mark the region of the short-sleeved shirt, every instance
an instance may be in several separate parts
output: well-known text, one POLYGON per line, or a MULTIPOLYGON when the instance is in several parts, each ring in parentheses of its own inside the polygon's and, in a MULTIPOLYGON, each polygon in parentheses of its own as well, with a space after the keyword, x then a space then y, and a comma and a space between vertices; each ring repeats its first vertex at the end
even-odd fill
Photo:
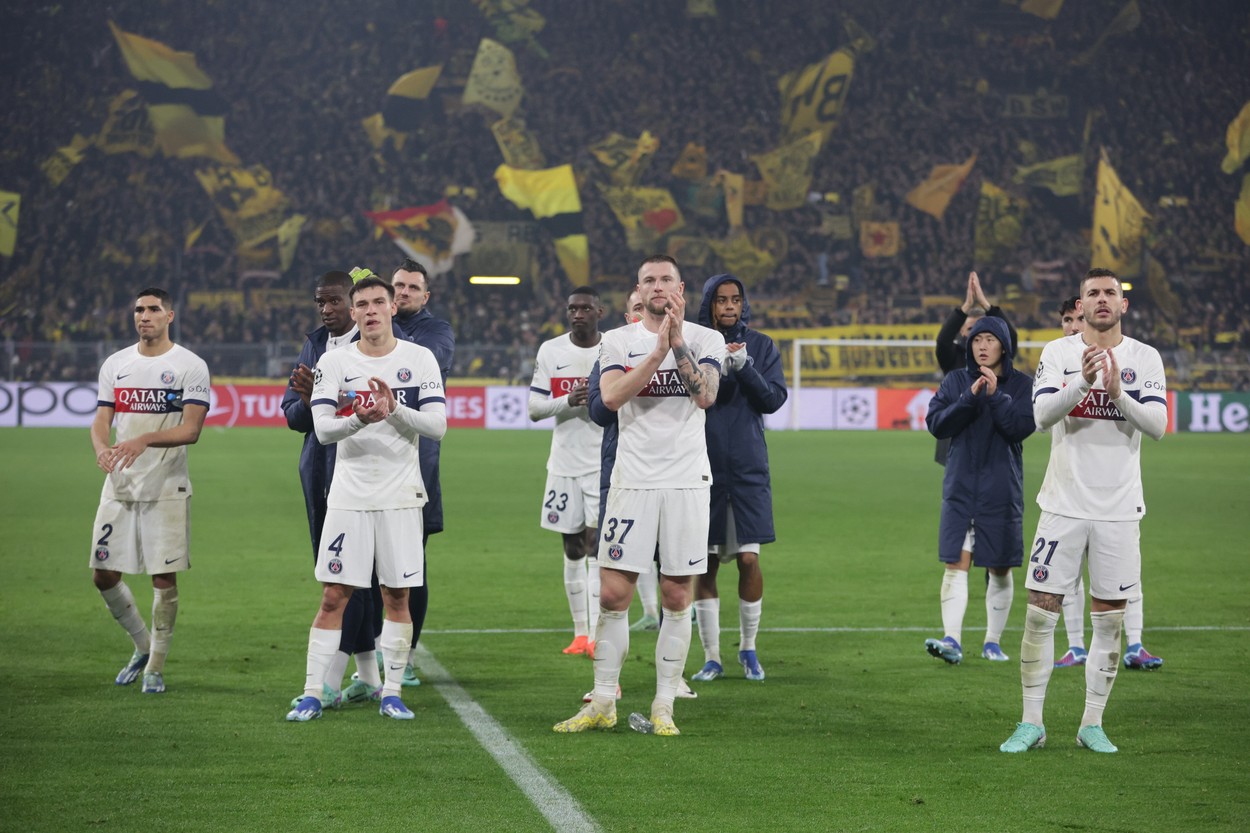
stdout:
MULTIPOLYGON (((113 408, 117 442, 123 442, 147 433, 169 429, 182 424, 184 406, 189 404, 210 407, 211 388, 209 372, 205 362, 192 352, 176 344, 160 356, 143 356, 137 344, 111 354, 100 367, 97 405, 113 408)), ((187 463, 186 445, 168 448, 148 447, 127 469, 111 471, 105 480, 102 497, 122 501, 151 501, 189 498, 192 492, 187 463)))
MULTIPOLYGON (((619 438, 611 485, 618 488, 651 489, 711 488, 711 471, 706 448, 704 411, 694 403, 681 379, 671 350, 657 370, 639 393, 624 404, 618 411, 619 438)), ((600 365, 604 373, 614 369, 627 372, 654 349, 657 336, 639 322, 604 333, 601 344, 600 365)), ((718 331, 689 322, 683 322, 682 338, 691 349, 697 366, 711 365, 719 372, 726 353, 725 340, 718 331)))
MULTIPOLYGON (((386 420, 366 426, 353 435, 338 442, 334 475, 327 498, 329 509, 372 510, 420 507, 427 502, 427 494, 420 470, 417 440, 406 437, 386 420)), ((431 405, 445 403, 441 372, 431 350, 401 339, 387 356, 371 357, 361 353, 358 341, 327 353, 317 363, 310 403, 313 409, 326 404, 339 408, 340 395, 361 398, 370 406, 375 395, 368 385, 370 377, 378 377, 390 386, 400 407, 421 410, 431 405)), ((337 412, 345 417, 352 413, 349 405, 337 412)))
MULTIPOLYGON (((1146 514, 1140 464, 1141 432, 1127 422, 1107 393, 1101 373, 1084 398, 1062 419, 1051 428, 1051 454, 1037 502, 1043 511, 1074 518, 1107 521, 1137 520, 1146 514)), ((1126 336, 1113 350, 1119 367, 1122 393, 1145 405, 1167 408, 1166 383, 1163 363, 1157 349, 1126 336)), ((1057 394, 1066 384, 1079 382, 1082 365, 1082 354, 1086 346, 1080 333, 1050 342, 1044 347, 1032 389, 1035 406, 1040 397, 1057 394)))
MULTIPOLYGON (((587 410, 583 407, 579 412, 559 415, 553 432, 547 469, 550 474, 567 477, 578 477, 598 472, 600 465, 600 447, 602 439, 602 428, 591 421, 587 410)), ((542 343, 538 351, 530 391, 555 399, 568 395, 575 381, 586 380, 599 356, 600 346, 582 348, 574 344, 567 333, 542 343)))

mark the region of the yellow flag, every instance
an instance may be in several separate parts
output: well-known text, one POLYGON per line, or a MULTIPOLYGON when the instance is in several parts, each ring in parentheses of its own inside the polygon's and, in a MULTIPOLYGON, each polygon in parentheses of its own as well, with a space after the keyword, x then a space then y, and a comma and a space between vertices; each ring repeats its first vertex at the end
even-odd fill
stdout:
POLYGON ((706 147, 690 141, 683 150, 672 167, 671 172, 674 177, 695 181, 704 180, 708 174, 708 164, 706 147))
POLYGON ((966 162, 960 165, 938 165, 933 167, 928 178, 909 193, 906 197, 906 202, 916 208, 941 220, 952 198, 959 190, 971 171, 977 159, 975 152, 966 162))
POLYGON ((898 221, 881 222, 869 221, 862 221, 860 225, 860 244, 861 250, 865 257, 893 257, 898 255, 901 244, 901 235, 898 221))
POLYGON ((502 195, 518 207, 530 210, 554 240, 557 256, 569 279, 576 283, 582 283, 589 279, 589 245, 583 227, 581 202, 571 164, 535 171, 518 170, 502 164, 495 170, 495 178, 502 195))
POLYGON ((15 250, 21 198, 20 194, 14 192, 0 191, 0 255, 12 256, 15 250))
POLYGON ((1078 66, 1088 64, 1102 47, 1105 41, 1112 36, 1125 34, 1136 28, 1141 23, 1141 13, 1137 0, 1128 0, 1108 26, 1099 36, 1093 45, 1072 60, 1070 64, 1078 66))
POLYGON ((1084 167, 1083 157, 1078 153, 1027 166, 1018 166, 1013 177, 1013 182, 1031 187, 1045 188, 1058 196, 1069 196, 1078 194, 1081 190, 1084 167))
POLYGON ((91 144, 91 140, 84 137, 77 133, 69 145, 60 147, 47 159, 40 164, 40 168, 50 180, 54 186, 59 186, 70 172, 82 159, 85 151, 91 144))
POLYGON ((146 108, 135 90, 125 90, 113 98, 109 106, 109 114, 102 128, 95 138, 95 144, 100 150, 109 155, 133 151, 144 157, 151 157, 156 149, 156 141, 146 108))
POLYGON ((709 244, 722 261, 726 269, 737 277, 752 282, 767 277, 776 268, 776 261, 772 253, 765 249, 757 247, 747 233, 738 233, 722 241, 710 240, 709 244))
POLYGON ((1097 190, 1093 215, 1091 266, 1111 269, 1121 277, 1134 277, 1141 273, 1144 224, 1150 218, 1134 195, 1125 187, 1110 163, 1105 148, 1101 153, 1097 176, 1097 190))
POLYGON ((200 70, 192 53, 173 50, 165 44, 123 31, 110 21, 109 25, 129 70, 139 83, 139 91, 148 106, 149 119, 164 155, 182 158, 199 156, 212 158, 224 163, 238 164, 238 159, 224 144, 224 121, 227 105, 214 90, 212 80, 200 70))
POLYGON ((644 130, 637 139, 631 139, 620 134, 613 132, 606 138, 590 146, 591 154, 608 169, 611 182, 616 186, 634 185, 660 145, 658 140, 648 131, 644 130))
POLYGON ((1250 154, 1250 102, 1248 102, 1228 126, 1226 133, 1226 141, 1228 152, 1221 165, 1222 171, 1227 174, 1231 174, 1236 171, 1250 154))
POLYGON ((495 41, 482 38, 468 78, 463 96, 463 105, 481 104, 505 117, 510 117, 519 105, 524 93, 521 79, 517 70, 514 55, 507 47, 495 41))
POLYGON ((599 185, 600 192, 625 230, 627 245, 635 251, 651 251, 655 249, 660 238, 685 226, 684 217, 668 189, 630 186, 609 186, 599 185))
POLYGON ((500 120, 491 125, 491 129, 506 164, 514 168, 533 170, 542 169, 546 164, 545 157, 535 135, 528 129, 523 119, 513 117, 500 120))
POLYGON ((287 218, 279 228, 277 234, 277 243, 280 267, 283 272, 289 269, 293 260, 298 243, 301 231, 307 219, 304 215, 296 214, 287 218))
POLYGON ((720 170, 717 175, 723 189, 727 216, 731 230, 741 228, 743 224, 743 217, 745 197, 745 179, 743 175, 725 170, 720 170))
POLYGON ((1235 230, 1244 243, 1250 246, 1250 173, 1243 178, 1242 188, 1235 209, 1235 230))
POLYGON ((771 210, 787 210, 805 205, 815 164, 824 136, 820 131, 814 131, 797 140, 766 154, 755 155, 751 157, 759 169, 768 188, 765 205, 771 210))
POLYGON ((241 247, 253 248, 277 235, 280 228, 287 219, 288 200, 282 192, 273 186, 271 175, 263 165, 255 165, 245 168, 221 165, 212 165, 196 171, 196 177, 212 199, 219 212, 241 247))
POLYGON ((402 150, 408 137, 407 133, 387 128, 383 114, 379 112, 361 120, 361 124, 375 150, 380 150, 389 139, 397 150, 402 150))
POLYGON ((987 181, 982 180, 975 230, 974 258, 979 267, 1000 262, 1008 257, 1019 243, 1023 230, 1023 224, 1028 205, 1026 200, 1012 195, 987 181))
POLYGON ((1031 14, 1043 19, 1052 20, 1057 17, 1063 5, 1064 0, 1023 0, 1020 5, 1021 11, 1031 14))
POLYGON ((782 104, 782 123, 786 139, 802 137, 814 130, 820 131, 823 138, 827 138, 835 126, 842 113, 852 77, 854 64, 853 52, 848 49, 840 49, 830 54, 823 60, 787 74, 778 81, 782 104))
POLYGON ((385 125, 392 130, 406 132, 414 131, 420 126, 429 95, 439 78, 443 68, 441 64, 415 70, 400 76, 388 89, 382 112, 385 125))
POLYGON ((548 54, 534 36, 545 27, 546 19, 541 13, 528 7, 529 0, 473 0, 473 2, 492 25, 498 38, 505 43, 523 42, 534 52, 544 58, 548 58, 548 54))

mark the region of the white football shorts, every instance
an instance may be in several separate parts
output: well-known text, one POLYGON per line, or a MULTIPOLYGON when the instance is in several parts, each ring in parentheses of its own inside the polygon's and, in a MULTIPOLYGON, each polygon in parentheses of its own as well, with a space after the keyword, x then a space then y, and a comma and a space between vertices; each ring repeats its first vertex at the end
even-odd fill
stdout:
POLYGON ((651 574, 658 544, 661 574, 669 576, 699 575, 706 573, 708 556, 709 492, 708 488, 636 490, 612 487, 609 492, 603 527, 600 531, 598 557, 600 566, 640 574, 651 574))
POLYGON ((410 508, 379 510, 358 510, 328 509, 319 545, 315 576, 319 581, 357 587, 370 587, 374 568, 381 586, 393 588, 423 586, 424 580, 422 508, 410 508))
POLYGON ((726 513, 725 545, 709 545, 708 550, 709 555, 716 557, 720 563, 727 563, 735 561, 738 554, 743 553, 760 553, 760 544, 755 542, 741 542, 737 539, 734 514, 732 505, 728 505, 726 513))
POLYGON ((595 527, 598 521, 599 509, 599 472, 577 477, 548 475, 541 510, 541 528, 571 534, 580 532, 588 527, 595 527))
POLYGON ((102 499, 96 514, 90 568, 131 574, 155 575, 190 570, 189 551, 190 529, 189 498, 158 501, 122 501, 102 499))
POLYGON ((1089 590, 1092 597, 1106 601, 1134 599, 1141 594, 1140 521, 1100 521, 1072 518, 1042 511, 1036 533, 1029 550, 1027 589, 1060 595, 1074 592, 1081 577, 1083 561, 1088 561, 1089 590))

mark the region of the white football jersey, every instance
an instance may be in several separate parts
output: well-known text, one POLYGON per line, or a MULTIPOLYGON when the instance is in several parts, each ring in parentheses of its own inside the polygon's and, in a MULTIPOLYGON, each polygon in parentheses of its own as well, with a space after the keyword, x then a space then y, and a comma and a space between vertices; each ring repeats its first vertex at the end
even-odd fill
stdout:
MULTIPOLYGON (((327 499, 327 507, 332 509, 369 510, 420 507, 428 501, 420 469, 417 442, 403 435, 386 420, 366 425, 356 433, 338 441, 334 474, 327 499)), ((317 364, 310 403, 312 407, 332 405, 344 419, 353 414, 350 405, 340 408, 340 396, 361 398, 371 406, 374 395, 368 384, 371 377, 378 377, 389 385, 400 407, 424 410, 446 406, 441 373, 431 350, 400 339, 393 350, 384 357, 364 356, 356 342, 324 354, 317 364)))
MULTIPOLYGON (((190 351, 177 344, 161 356, 143 357, 136 344, 110 355, 100 367, 97 404, 113 408, 117 442, 122 442, 150 432, 165 430, 182 424, 184 404, 194 404, 209 408, 211 393, 209 371, 204 361, 190 351)), ((169 448, 149 447, 140 454, 129 468, 111 472, 105 480, 102 497, 122 501, 150 501, 188 498, 192 493, 187 464, 186 445, 169 448)))
MULTIPOLYGON (((602 428, 591 420, 585 406, 557 414, 547 466, 549 474, 568 477, 579 477, 600 471, 602 428)), ((574 345, 567 333, 540 344, 530 389, 534 393, 556 399, 568 395, 575 381, 586 381, 599 355, 599 346, 584 348, 574 345)))
MULTIPOLYGON (((619 441, 611 482, 612 486, 625 489, 710 488, 711 472, 706 449, 705 414, 691 399, 676 369, 676 363, 670 351, 648 383, 618 411, 619 441)), ((604 333, 601 345, 600 362, 601 372, 617 369, 627 372, 654 349, 658 337, 639 322, 604 333)), ((710 364, 719 372, 726 355, 725 340, 718 331, 690 322, 684 322, 682 335, 700 368, 710 364)))
MULTIPOLYGON (((1047 469, 1037 501, 1043 511, 1074 518, 1110 521, 1137 520, 1145 514, 1140 462, 1142 432, 1129 423, 1107 394, 1101 373, 1094 384, 1050 430, 1051 450, 1047 469)), ((1113 350, 1120 372, 1122 396, 1128 396, 1145 406, 1167 409, 1165 370, 1159 352, 1152 347, 1126 336, 1113 350)), ((1058 396, 1070 385, 1082 386, 1082 354, 1086 346, 1080 333, 1050 342, 1044 347, 1035 377, 1033 393, 1035 412, 1046 397, 1058 396)))

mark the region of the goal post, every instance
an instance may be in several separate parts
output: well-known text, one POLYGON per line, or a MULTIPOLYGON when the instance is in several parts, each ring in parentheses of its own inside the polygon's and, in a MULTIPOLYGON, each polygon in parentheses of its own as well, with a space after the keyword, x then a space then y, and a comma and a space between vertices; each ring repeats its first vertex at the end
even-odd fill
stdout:
MULTIPOLYGON (((937 387, 943 375, 936 359, 933 339, 893 339, 795 338, 790 340, 778 340, 778 346, 783 354, 789 352, 790 411, 787 427, 795 431, 800 426, 800 403, 804 390, 816 387, 909 388, 937 387)), ((1016 368, 1031 373, 1047 341, 1023 341, 1019 343, 1019 355, 1012 361, 1016 368)))

